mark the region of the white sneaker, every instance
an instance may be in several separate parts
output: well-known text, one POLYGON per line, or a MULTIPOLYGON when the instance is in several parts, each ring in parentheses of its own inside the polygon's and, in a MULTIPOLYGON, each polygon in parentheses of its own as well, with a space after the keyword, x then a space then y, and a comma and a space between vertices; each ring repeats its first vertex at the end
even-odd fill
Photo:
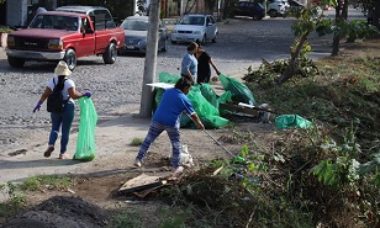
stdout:
POLYGON ((140 160, 136 158, 135 163, 134 161, 134 166, 138 167, 138 168, 142 167, 142 163, 141 160, 140 160))
POLYGON ((174 171, 173 175, 174 174, 176 176, 177 176, 183 173, 184 169, 184 167, 182 166, 178 166, 174 171))

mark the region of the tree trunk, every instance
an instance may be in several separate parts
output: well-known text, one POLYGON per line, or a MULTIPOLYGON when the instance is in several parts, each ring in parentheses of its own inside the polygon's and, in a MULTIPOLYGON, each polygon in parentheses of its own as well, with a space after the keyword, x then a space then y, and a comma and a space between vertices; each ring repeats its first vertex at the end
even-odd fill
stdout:
POLYGON ((373 25, 380 29, 379 19, 380 17, 380 1, 378 0, 376 2, 375 0, 374 7, 375 7, 374 12, 375 10, 373 17, 373 23, 374 23, 373 25))
POLYGON ((277 84, 281 85, 282 84, 289 79, 294 76, 295 72, 297 71, 298 65, 298 59, 300 55, 300 53, 305 43, 310 32, 305 32, 300 38, 300 39, 294 52, 291 52, 291 58, 289 61, 289 65, 285 71, 280 77, 277 81, 277 84))
MULTIPOLYGON (((333 44, 332 51, 331 55, 334 56, 338 55, 339 51, 340 42, 341 34, 337 31, 335 32, 334 33, 333 40, 333 44)), ((335 14, 336 12, 335 19, 335 25, 339 25, 342 21, 343 20, 342 15, 342 1, 340 1, 338 0, 338 3, 335 9, 335 14)))

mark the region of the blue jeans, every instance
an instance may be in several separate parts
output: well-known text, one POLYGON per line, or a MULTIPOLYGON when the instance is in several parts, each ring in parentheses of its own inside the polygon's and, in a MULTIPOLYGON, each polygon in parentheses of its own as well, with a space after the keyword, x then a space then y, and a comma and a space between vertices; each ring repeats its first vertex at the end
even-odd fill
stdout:
POLYGON ((138 159, 142 161, 150 146, 159 135, 165 130, 166 130, 172 145, 172 158, 171 163, 174 168, 176 168, 179 166, 180 156, 180 150, 181 146, 180 139, 179 126, 178 124, 174 127, 167 126, 160 124, 156 122, 152 122, 147 135, 142 145, 141 146, 137 156, 137 160, 138 159))
POLYGON ((69 140, 69 136, 71 127, 74 117, 74 103, 73 103, 69 101, 65 104, 64 109, 62 113, 56 113, 52 112, 51 115, 52 128, 50 133, 49 140, 49 145, 55 146, 54 145, 58 137, 60 127, 62 128, 61 143, 60 153, 63 154, 65 153, 67 149, 67 145, 69 140))

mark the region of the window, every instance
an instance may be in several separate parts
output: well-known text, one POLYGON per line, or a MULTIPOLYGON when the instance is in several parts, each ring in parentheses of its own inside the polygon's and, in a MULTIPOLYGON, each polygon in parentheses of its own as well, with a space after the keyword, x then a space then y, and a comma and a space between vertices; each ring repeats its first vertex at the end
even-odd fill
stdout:
POLYGON ((39 15, 35 17, 35 18, 31 23, 29 27, 31 28, 52 29, 62 30, 73 31, 77 31, 79 26, 79 21, 77 17, 64 16, 56 15, 39 15))
POLYGON ((115 28, 116 26, 110 14, 107 10, 96 10, 94 11, 95 21, 95 30, 103 30, 109 28, 115 28))

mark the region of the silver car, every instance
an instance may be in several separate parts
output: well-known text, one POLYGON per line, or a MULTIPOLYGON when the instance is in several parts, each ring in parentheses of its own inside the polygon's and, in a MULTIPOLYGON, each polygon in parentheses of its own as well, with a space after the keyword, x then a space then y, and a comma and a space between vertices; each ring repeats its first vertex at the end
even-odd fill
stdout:
POLYGON ((171 34, 171 43, 182 42, 200 42, 204 44, 209 41, 215 43, 217 38, 218 32, 218 28, 217 28, 215 19, 210 15, 193 14, 189 14, 184 16, 174 28, 171 34))
MULTIPOLYGON (((149 22, 149 18, 146 16, 130 16, 123 21, 121 25, 125 32, 125 46, 123 50, 120 51, 123 53, 146 53, 147 39, 147 35, 149 22)), ((165 52, 166 50, 166 40, 167 36, 166 34, 166 30, 164 26, 160 20, 159 29, 159 33, 158 50, 165 52)))

